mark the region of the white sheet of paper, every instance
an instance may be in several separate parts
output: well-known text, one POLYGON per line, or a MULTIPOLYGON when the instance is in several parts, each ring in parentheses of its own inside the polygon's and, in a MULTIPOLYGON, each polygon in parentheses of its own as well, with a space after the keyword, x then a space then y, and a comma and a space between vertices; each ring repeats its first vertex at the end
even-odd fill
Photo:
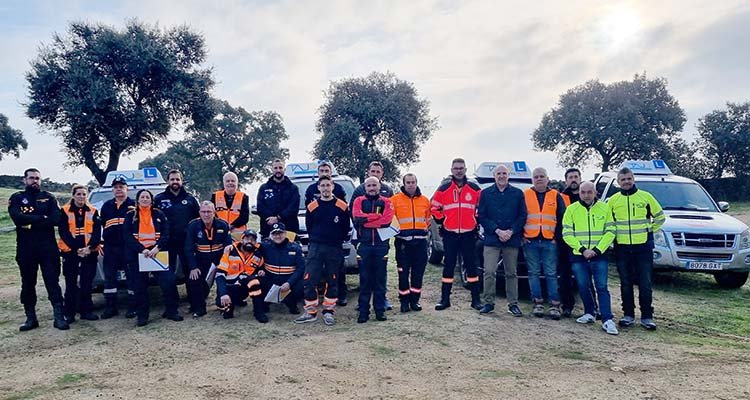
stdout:
POLYGON ((205 278, 206 282, 208 285, 209 289, 211 289, 214 283, 217 269, 216 265, 212 263, 209 270, 208 271, 205 278))
POLYGON ((284 299, 291 291, 281 292, 279 285, 274 285, 270 289, 264 300, 265 302, 272 303, 277 303, 275 304, 281 303, 284 299))
POLYGON ((142 253, 138 253, 139 269, 140 272, 160 272, 164 271, 169 270, 168 259, 168 252, 160 252, 153 258, 146 258, 142 253))
POLYGON ((386 240, 394 237, 399 233, 399 229, 395 229, 391 226, 389 226, 389 227, 376 229, 381 240, 386 240))

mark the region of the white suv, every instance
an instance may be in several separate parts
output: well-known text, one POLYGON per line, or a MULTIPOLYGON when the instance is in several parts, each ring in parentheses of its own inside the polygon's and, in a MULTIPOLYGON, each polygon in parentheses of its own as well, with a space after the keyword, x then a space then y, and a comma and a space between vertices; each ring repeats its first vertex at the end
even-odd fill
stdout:
MULTIPOLYGON (((691 179, 675 175, 662 160, 631 160, 622 164, 620 168, 627 166, 632 170, 636 179, 636 187, 652 194, 662 206, 667 217, 665 223, 660 231, 654 233, 654 248, 653 253, 655 270, 668 270, 709 273, 714 275, 715 279, 720 286, 727 288, 738 288, 744 285, 750 272, 750 231, 747 225, 735 218, 726 214, 730 205, 724 201, 716 203, 700 184, 691 179)), ((595 180, 596 189, 600 198, 605 201, 619 191, 616 170, 598 175, 595 180)))

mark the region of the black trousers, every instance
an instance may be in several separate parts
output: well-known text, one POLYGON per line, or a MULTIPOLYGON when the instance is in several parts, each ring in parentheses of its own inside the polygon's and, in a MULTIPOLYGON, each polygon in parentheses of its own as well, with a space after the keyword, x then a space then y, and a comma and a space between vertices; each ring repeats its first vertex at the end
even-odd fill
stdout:
POLYGON ((93 305, 91 296, 93 280, 96 273, 97 259, 98 255, 95 253, 83 258, 73 254, 63 254, 63 261, 62 268, 65 279, 64 305, 65 315, 74 316, 77 312, 83 314, 93 311, 93 305))
POLYGON ((21 278, 21 285, 20 302, 27 308, 35 308, 37 301, 36 285, 38 271, 41 270, 42 276, 49 300, 54 305, 63 303, 63 296, 59 281, 61 267, 58 249, 54 243, 45 246, 41 246, 37 243, 18 243, 17 247, 16 260, 18 265, 21 278))

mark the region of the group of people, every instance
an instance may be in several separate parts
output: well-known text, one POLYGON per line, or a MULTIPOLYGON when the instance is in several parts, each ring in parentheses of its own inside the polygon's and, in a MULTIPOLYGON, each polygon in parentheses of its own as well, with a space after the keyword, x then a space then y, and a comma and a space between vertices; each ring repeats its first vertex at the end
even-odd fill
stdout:
POLYGON ((347 201, 344 189, 332 179, 332 164, 322 160, 318 166, 318 179, 305 190, 305 224, 310 243, 306 256, 296 238, 300 192, 286 175, 284 161, 273 160, 271 177, 259 189, 257 199, 260 232, 246 228, 250 217, 248 196, 239 190, 237 176, 230 172, 223 176, 223 189, 212 194, 210 201, 200 202, 183 188, 183 172, 174 169, 167 174, 167 189, 156 195, 142 188, 132 200, 128 196, 128 181, 115 178, 112 183, 113 197, 98 210, 87 201, 87 187, 74 184, 71 201, 60 208, 54 196, 40 188, 41 173, 32 167, 24 172, 25 190, 10 196, 9 213, 17 228, 17 259, 22 279, 21 298, 27 318, 20 331, 38 328, 35 287, 39 268, 53 307, 54 327, 64 330, 78 318, 86 320, 108 319, 118 315, 118 283, 125 272, 128 295, 126 316, 142 327, 149 322, 148 288, 152 277, 159 283, 164 301, 164 318, 180 322, 176 269, 181 265, 192 316, 198 319, 207 313, 206 301, 213 281, 216 285, 215 304, 225 318, 233 318, 236 307, 246 306, 249 297, 256 321, 268 322, 269 292, 276 295, 272 301, 285 304, 297 323, 311 323, 321 317, 326 326, 335 324, 335 307, 347 305, 343 243, 356 242, 359 265, 358 323, 368 323, 372 308, 377 321, 387 320, 387 265, 391 239, 395 248, 400 312, 422 311, 420 301, 428 250, 429 225, 436 224, 445 249, 440 299, 434 310, 450 309, 455 267, 459 254, 465 267, 472 308, 485 315, 494 311, 497 266, 502 259, 509 313, 519 317, 517 266, 520 250, 526 260, 534 316, 545 316, 544 298, 550 303, 547 313, 553 320, 572 316, 574 302, 573 275, 585 309, 576 322, 593 323, 600 316, 604 332, 617 335, 607 288, 608 253, 613 245, 621 283, 623 314, 618 323, 622 328, 635 324, 634 284, 639 285, 640 325, 655 330, 651 293, 653 233, 665 222, 663 211, 652 195, 636 188, 632 171, 625 168, 617 172, 621 191, 605 203, 598 200, 592 182, 581 182, 580 171, 574 168, 565 172, 566 189, 561 193, 551 188, 544 168, 533 169, 533 187, 523 191, 509 183, 509 169, 501 163, 494 170, 495 183, 483 189, 467 177, 465 160, 453 159, 450 173, 430 199, 420 192, 416 175, 407 172, 397 195, 383 180, 383 164, 375 160, 368 166, 367 177, 347 201), (91 294, 98 255, 103 255, 105 308, 101 316, 94 314, 91 294), (481 299, 475 247, 482 227, 484 282, 481 299), (141 264, 151 258, 165 269, 156 272, 144 271, 141 264), (59 285, 60 255, 65 283, 64 295, 59 285), (161 251, 169 253, 167 263, 157 262, 161 251), (546 282, 546 293, 542 293, 541 274, 546 282))

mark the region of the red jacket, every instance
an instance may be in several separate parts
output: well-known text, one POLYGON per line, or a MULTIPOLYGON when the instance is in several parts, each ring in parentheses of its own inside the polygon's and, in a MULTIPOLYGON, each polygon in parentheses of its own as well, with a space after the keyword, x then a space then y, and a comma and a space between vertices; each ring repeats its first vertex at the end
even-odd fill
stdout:
POLYGON ((443 228, 448 231, 456 233, 460 233, 469 232, 475 230, 477 226, 476 214, 481 192, 479 185, 474 182, 464 178, 462 187, 458 187, 451 177, 443 181, 433 196, 431 202, 431 214, 440 224, 442 220, 443 228))

